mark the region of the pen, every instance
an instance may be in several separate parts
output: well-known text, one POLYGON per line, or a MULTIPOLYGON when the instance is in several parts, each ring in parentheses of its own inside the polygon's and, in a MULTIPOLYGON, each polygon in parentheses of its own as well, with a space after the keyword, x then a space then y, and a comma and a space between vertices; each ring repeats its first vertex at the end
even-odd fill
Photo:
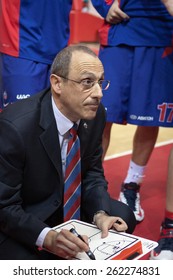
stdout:
MULTIPOLYGON (((72 233, 75 235, 84 242, 86 243, 84 239, 83 239, 81 235, 80 236, 74 228, 71 228, 70 231, 72 233)), ((85 252, 91 260, 96 260, 95 256, 94 255, 91 251, 90 249, 89 251, 85 252)))

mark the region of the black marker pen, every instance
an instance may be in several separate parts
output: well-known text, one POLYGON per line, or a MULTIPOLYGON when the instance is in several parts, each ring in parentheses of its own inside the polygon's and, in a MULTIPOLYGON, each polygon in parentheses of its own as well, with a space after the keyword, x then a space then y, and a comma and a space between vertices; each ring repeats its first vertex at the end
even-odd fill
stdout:
MULTIPOLYGON (((71 228, 70 231, 72 233, 82 240, 82 241, 86 243, 84 239, 83 239, 81 235, 80 236, 74 228, 71 228)), ((91 260, 96 260, 95 256, 94 255, 91 251, 90 249, 89 251, 85 252, 91 260)))

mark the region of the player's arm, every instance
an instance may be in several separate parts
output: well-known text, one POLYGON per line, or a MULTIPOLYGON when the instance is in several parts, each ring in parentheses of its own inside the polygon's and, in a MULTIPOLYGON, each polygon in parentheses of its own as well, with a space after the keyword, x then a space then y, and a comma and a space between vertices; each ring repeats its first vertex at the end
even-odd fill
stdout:
POLYGON ((165 6, 169 13, 173 16, 173 0, 161 0, 162 2, 165 6))
POLYGON ((106 21, 111 24, 116 24, 122 22, 120 21, 128 20, 129 18, 129 16, 120 9, 119 5, 119 1, 117 0, 115 0, 111 6, 106 17, 106 21))

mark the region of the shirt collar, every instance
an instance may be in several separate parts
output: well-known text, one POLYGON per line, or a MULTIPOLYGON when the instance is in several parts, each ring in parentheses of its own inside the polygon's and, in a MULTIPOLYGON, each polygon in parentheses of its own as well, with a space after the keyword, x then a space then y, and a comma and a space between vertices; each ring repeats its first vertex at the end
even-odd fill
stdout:
MULTIPOLYGON (((53 112, 55 117, 57 128, 60 134, 60 135, 64 136, 72 127, 74 124, 74 123, 64 116, 57 107, 54 101, 53 96, 52 98, 52 102, 53 112)), ((80 120, 76 122, 77 124, 78 126, 80 122, 80 120)))

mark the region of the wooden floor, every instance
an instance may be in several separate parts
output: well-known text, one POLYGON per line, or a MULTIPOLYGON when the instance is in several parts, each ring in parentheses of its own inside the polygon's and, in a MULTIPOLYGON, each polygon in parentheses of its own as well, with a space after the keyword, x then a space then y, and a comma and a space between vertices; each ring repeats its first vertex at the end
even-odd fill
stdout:
MULTIPOLYGON (((128 124, 129 125, 121 125, 113 124, 112 130, 111 133, 111 139, 109 147, 105 159, 108 159, 113 156, 119 154, 126 152, 131 151, 132 147, 132 142, 134 133, 136 129, 136 126, 128 124)), ((165 128, 161 127, 159 131, 159 135, 157 140, 157 144, 161 144, 162 142, 166 142, 168 141, 173 143, 173 128, 165 128)))

